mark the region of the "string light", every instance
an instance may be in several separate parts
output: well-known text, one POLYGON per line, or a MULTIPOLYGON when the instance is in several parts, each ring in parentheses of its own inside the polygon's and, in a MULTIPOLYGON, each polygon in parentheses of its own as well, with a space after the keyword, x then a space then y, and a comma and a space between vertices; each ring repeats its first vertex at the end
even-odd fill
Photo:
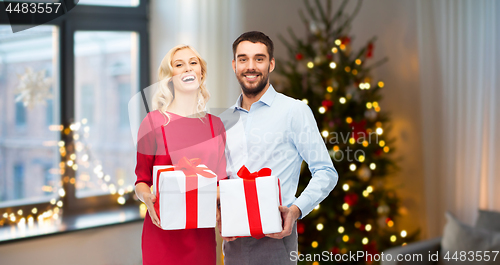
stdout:
POLYGON ((407 232, 404 230, 402 230, 400 234, 402 238, 405 238, 407 236, 407 232))
POLYGON ((327 88, 327 92, 332 93, 333 91, 333 87, 332 86, 328 86, 327 88))
POLYGON ((365 226, 365 230, 369 232, 370 230, 371 232, 372 226, 369 224, 368 224, 365 226))
POLYGON ((383 133, 383 129, 379 127, 379 128, 376 129, 376 133, 379 135, 382 135, 383 133))
POLYGON ((389 152, 390 148, 387 146, 386 145, 383 149, 384 152, 387 153, 389 152))
POLYGON ((370 165, 370 169, 375 170, 376 168, 376 164, 375 163, 371 163, 370 165))
POLYGON ((355 62, 357 65, 361 65, 362 61, 360 59, 356 59, 355 62))
POLYGON ((338 52, 338 50, 335 46, 334 48, 333 46, 332 51, 334 54, 338 52))
POLYGON ((359 163, 360 162, 364 162, 365 161, 365 157, 362 155, 361 154, 358 158, 359 163))
POLYGON ((384 87, 384 82, 380 81, 379 80, 378 85, 381 89, 382 88, 384 87))
POLYGON ((349 141, 350 144, 355 144, 355 139, 354 138, 350 138, 349 141))
POLYGON ((117 202, 121 205, 125 204, 126 201, 124 197, 120 196, 117 200, 117 202))
POLYGON ((346 98, 345 97, 341 97, 340 99, 339 97, 339 102, 342 104, 346 103, 346 98))
POLYGON ((319 107, 318 111, 320 112, 318 113, 324 114, 326 111, 325 107, 321 106, 322 107, 319 107))
POLYGON ((303 101, 301 102, 305 102, 303 103, 308 104, 309 103, 307 99, 305 98, 301 100, 303 101))
POLYGON ((369 102, 366 104, 367 109, 371 109, 373 105, 371 104, 373 103, 369 102))
POLYGON ((346 120, 346 121, 348 124, 352 123, 352 118, 351 117, 347 117, 346 120))
POLYGON ((349 167, 351 171, 355 171, 357 167, 356 166, 355 164, 351 164, 349 167))
POLYGON ((311 245, 313 248, 317 248, 318 246, 318 242, 317 241, 313 241, 311 245))
POLYGON ((379 146, 382 147, 386 146, 385 145, 385 141, 383 140, 382 140, 379 142, 379 146))
POLYGON ((369 192, 365 190, 362 192, 362 194, 364 197, 368 197, 369 196, 369 192))
POLYGON ((322 136, 326 138, 327 136, 328 138, 329 132, 327 130, 323 130, 322 132, 322 136))
POLYGON ((329 65, 329 66, 331 69, 335 69, 337 65, 336 64, 335 62, 331 62, 329 65))
POLYGON ((394 226, 394 222, 391 220, 390 219, 387 223, 388 227, 393 227, 394 226))
POLYGON ((319 223, 319 225, 318 223, 316 227, 318 231, 322 231, 324 227, 322 223, 319 223))
POLYGON ((349 209, 349 205, 346 203, 345 202, 342 206, 343 210, 348 210, 349 209))
POLYGON ((368 186, 366 190, 370 193, 373 192, 373 187, 372 186, 368 186))
POLYGON ((348 235, 344 235, 342 239, 343 239, 344 242, 348 242, 349 240, 349 236, 348 235))
POLYGON ((344 191, 348 191, 350 187, 349 186, 347 183, 343 185, 343 189, 344 191))
POLYGON ((395 242, 397 239, 398 238, 394 235, 393 234, 390 238, 391 243, 392 242, 395 242))
POLYGON ((341 234, 344 233, 345 230, 343 226, 341 226, 338 228, 338 232, 341 234))
POLYGON ((348 66, 347 66, 344 68, 345 72, 350 72, 351 70, 352 69, 348 66))
POLYGON ((367 239, 366 237, 362 239, 362 244, 364 245, 368 244, 369 241, 368 238, 367 239))
POLYGON ((318 210, 320 208, 320 204, 318 204, 314 209, 314 210, 318 210))
POLYGON ((363 147, 367 147, 369 145, 368 141, 364 140, 362 143, 363 147))
POLYGON ((340 39, 336 39, 335 42, 336 45, 339 46, 341 45, 341 40, 340 39))
POLYGON ((314 67, 314 63, 312 62, 308 62, 307 65, 308 68, 312 69, 314 67))

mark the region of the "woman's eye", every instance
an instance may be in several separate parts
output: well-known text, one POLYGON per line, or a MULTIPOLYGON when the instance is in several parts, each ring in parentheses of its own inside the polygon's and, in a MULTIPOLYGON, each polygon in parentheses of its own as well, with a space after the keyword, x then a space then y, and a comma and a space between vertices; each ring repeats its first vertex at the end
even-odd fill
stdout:
POLYGON ((176 64, 176 67, 181 67, 183 65, 181 64, 176 64))
POLYGON ((199 64, 197 63, 199 62, 194 61, 190 63, 193 65, 199 64))

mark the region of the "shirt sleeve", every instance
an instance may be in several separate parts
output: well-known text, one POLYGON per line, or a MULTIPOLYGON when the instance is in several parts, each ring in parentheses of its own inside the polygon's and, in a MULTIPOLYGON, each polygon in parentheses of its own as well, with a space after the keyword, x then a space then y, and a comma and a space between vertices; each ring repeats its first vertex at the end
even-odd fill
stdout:
POLYGON ((137 139, 137 162, 135 171, 137 178, 135 185, 141 182, 145 183, 149 186, 153 186, 152 172, 155 158, 156 150, 156 144, 155 133, 152 114, 148 113, 149 114, 145 117, 140 126, 137 139))
POLYGON ((322 137, 318 129, 315 119, 311 110, 305 103, 297 100, 291 111, 291 115, 290 119, 292 132, 291 137, 296 148, 300 155, 307 164, 311 173, 312 177, 304 190, 297 199, 293 202, 301 211, 301 219, 308 214, 322 201, 326 198, 336 185, 338 181, 338 174, 333 164, 322 137))

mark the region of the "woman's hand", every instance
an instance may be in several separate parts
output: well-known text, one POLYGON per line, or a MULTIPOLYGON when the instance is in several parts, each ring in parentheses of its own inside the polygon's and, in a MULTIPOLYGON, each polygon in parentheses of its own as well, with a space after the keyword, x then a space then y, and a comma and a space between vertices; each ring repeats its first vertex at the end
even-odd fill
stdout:
POLYGON ((158 227, 161 228, 160 221, 158 217, 154 208, 154 204, 156 201, 156 197, 154 194, 150 193, 143 195, 143 202, 146 204, 148 211, 149 214, 153 223, 154 224, 158 227))
POLYGON ((138 183, 135 188, 135 191, 138 198, 146 205, 153 224, 160 228, 161 228, 159 219, 154 208, 154 204, 156 201, 156 195, 152 194, 150 189, 148 185, 144 183, 138 183))

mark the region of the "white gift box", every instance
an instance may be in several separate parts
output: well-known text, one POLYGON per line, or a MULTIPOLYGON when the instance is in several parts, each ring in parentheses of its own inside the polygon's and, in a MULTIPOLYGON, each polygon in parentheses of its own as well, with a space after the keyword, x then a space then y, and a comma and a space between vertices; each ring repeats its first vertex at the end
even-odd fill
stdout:
MULTIPOLYGON (((159 198, 155 203, 155 208, 158 207, 161 227, 164 230, 169 230, 186 229, 187 204, 186 201, 186 176, 184 172, 180 170, 161 172, 158 179, 158 170, 163 169, 173 169, 175 166, 153 166, 153 191, 158 199, 157 190, 157 179, 158 181, 159 198)), ((197 173, 197 209, 196 214, 197 226, 187 228, 213 228, 216 224, 217 177, 216 174, 210 170, 204 165, 200 164, 195 167, 211 174, 216 177, 207 178, 197 173)))
POLYGON ((260 221, 263 234, 277 233, 282 231, 282 221, 279 209, 281 198, 279 183, 278 178, 274 176, 268 176, 264 177, 257 177, 254 182, 256 187, 258 202, 247 202, 245 192, 244 183, 244 179, 229 179, 219 181, 221 210, 221 235, 225 237, 244 236, 251 236, 250 227, 249 214, 247 210, 247 203, 257 203, 260 216, 260 221))

